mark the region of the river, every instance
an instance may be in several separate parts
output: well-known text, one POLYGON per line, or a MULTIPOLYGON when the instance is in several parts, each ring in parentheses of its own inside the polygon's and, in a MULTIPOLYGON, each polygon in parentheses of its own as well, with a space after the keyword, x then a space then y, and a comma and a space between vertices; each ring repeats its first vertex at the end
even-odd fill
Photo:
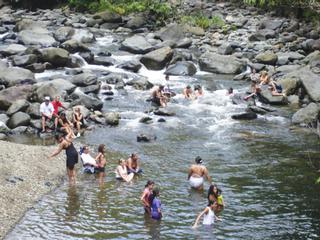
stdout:
MULTIPOLYGON (((252 121, 238 121, 230 119, 232 114, 239 113, 245 109, 246 105, 233 105, 225 90, 231 86, 238 92, 245 92, 248 82, 232 82, 224 76, 218 76, 199 71, 195 77, 170 77, 170 83, 174 91, 179 93, 167 107, 177 114, 171 117, 165 117, 166 122, 158 122, 159 116, 143 113, 151 107, 146 100, 150 92, 134 90, 130 86, 121 91, 114 90, 113 100, 104 102, 104 111, 119 111, 122 118, 118 127, 99 126, 76 141, 88 144, 96 150, 98 144, 105 143, 108 149, 105 184, 99 185, 95 176, 78 173, 78 181, 76 187, 71 187, 66 183, 38 202, 36 206, 28 211, 6 239, 73 239, 258 239, 320 239, 320 186, 315 184, 317 173, 313 165, 319 162, 319 141, 315 135, 302 131, 290 130, 290 118, 293 112, 287 107, 276 108, 278 113, 261 116, 252 121), (202 157, 215 183, 222 188, 226 207, 221 215, 222 221, 209 228, 201 226, 196 229, 191 228, 197 214, 206 207, 206 192, 199 192, 191 190, 186 179, 189 167, 198 155, 202 157), (161 222, 154 221, 144 216, 139 198, 148 179, 154 180, 159 188, 164 216, 161 222), (114 171, 119 157, 126 157, 133 152, 139 153, 144 174, 128 184, 116 181, 114 171), (193 101, 184 100, 180 93, 186 84, 201 84, 205 89, 205 95, 200 99, 193 101), (141 133, 157 137, 155 141, 148 143, 138 143, 135 137, 141 133), (153 123, 148 124, 139 123, 139 119, 144 116, 153 117, 153 123), (206 90, 212 81, 207 79, 214 79, 218 90, 214 91, 206 90)), ((147 77, 152 83, 163 83, 164 79, 163 71, 149 71, 143 68, 138 73, 147 77)), ((113 36, 98 38, 95 48, 113 49, 113 36)), ((115 67, 103 67, 84 64, 83 69, 125 72, 115 67)), ((113 56, 119 63, 138 56, 130 56, 115 52, 113 56)), ((50 76, 57 73, 57 71, 48 71, 36 77, 50 76)), ((134 74, 126 72, 129 81, 134 74)), ((205 189, 209 186, 206 182, 205 189)))

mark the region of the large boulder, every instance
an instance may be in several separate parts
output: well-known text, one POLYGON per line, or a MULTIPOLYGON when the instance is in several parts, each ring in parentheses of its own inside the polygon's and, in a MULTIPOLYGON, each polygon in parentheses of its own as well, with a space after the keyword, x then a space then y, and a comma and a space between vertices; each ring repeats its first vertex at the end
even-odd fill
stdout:
POLYGON ((117 112, 108 112, 110 113, 106 113, 105 116, 105 121, 107 125, 115 126, 119 125, 119 122, 121 118, 120 114, 117 112))
POLYGON ((0 71, 0 84, 3 84, 8 87, 14 86, 20 84, 30 83, 34 83, 35 81, 34 73, 33 73, 29 70, 17 67, 7 67, 9 68, 4 68, 4 69, 0 71))
POLYGON ((288 64, 286 63, 292 62, 296 60, 300 60, 304 58, 305 58, 305 56, 297 52, 286 52, 282 53, 277 53, 278 59, 278 64, 281 63, 283 63, 280 65, 288 64))
POLYGON ((219 55, 219 54, 207 52, 200 57, 199 61, 200 69, 204 71, 221 74, 237 74, 241 72, 245 68, 246 64, 232 56, 219 55))
POLYGON ((22 85, 20 86, 15 86, 7 88, 1 91, 0 92, 0 109, 3 110, 7 110, 16 100, 23 99, 28 99, 29 96, 32 91, 32 86, 30 85, 22 85))
POLYGON ((117 67, 120 68, 131 71, 136 73, 137 72, 141 69, 142 65, 138 60, 130 60, 132 61, 128 61, 118 65, 117 67))
POLYGON ((51 48, 46 48, 41 50, 41 57, 44 62, 48 62, 55 66, 59 67, 61 66, 63 67, 67 65, 70 59, 69 56, 69 52, 64 49, 60 48, 56 48, 50 47, 51 48))
POLYGON ((16 113, 17 112, 22 111, 20 112, 25 112, 25 111, 28 107, 29 106, 29 102, 28 101, 24 99, 19 99, 21 100, 18 100, 12 103, 12 104, 7 111, 7 115, 10 116, 16 113))
POLYGON ((266 52, 258 54, 255 58, 258 63, 266 64, 270 65, 274 65, 276 64, 278 60, 278 56, 275 54, 271 52, 266 52))
POLYGON ((185 35, 183 30, 183 26, 181 26, 177 24, 171 24, 167 26, 166 26, 156 33, 156 36, 162 40, 163 41, 172 41, 178 43, 181 39, 185 38, 185 35))
POLYGON ((43 101, 43 100, 45 96, 50 96, 52 99, 56 96, 65 96, 73 92, 73 91, 76 87, 75 85, 68 81, 64 79, 55 79, 51 81, 40 82, 34 85, 33 96, 33 101, 37 101, 39 102, 43 101))
POLYGON ((83 118, 85 118, 89 117, 90 113, 90 110, 84 106, 80 105, 75 105, 77 106, 73 106, 73 110, 74 112, 77 107, 78 109, 79 107, 81 114, 82 112, 83 118))
POLYGON ((25 55, 21 55, 23 56, 15 55, 12 60, 13 65, 17 66, 22 67, 33 64, 37 62, 38 58, 35 54, 29 54, 25 55))
POLYGON ((149 82, 147 78, 143 77, 135 79, 134 79, 127 82, 126 85, 131 86, 133 86, 135 89, 140 90, 148 90, 152 88, 153 86, 154 85, 150 82, 149 82))
POLYGON ((25 46, 18 44, 10 44, 10 45, 0 49, 0 54, 5 55, 3 56, 8 56, 18 54, 20 54, 26 51, 27 48, 25 46))
POLYGON ((75 32, 75 30, 71 27, 64 27, 66 26, 58 28, 54 33, 54 36, 56 40, 60 42, 64 42, 71 39, 71 38, 75 32))
POLYGON ((286 77, 292 77, 300 79, 301 82, 303 86, 312 100, 316 102, 320 102, 320 75, 318 74, 313 73, 309 65, 301 68, 294 72, 288 74, 286 77))
POLYGON ((8 127, 12 129, 13 129, 20 126, 27 126, 31 123, 30 122, 31 119, 29 115, 23 112, 18 112, 14 114, 10 117, 10 118, 8 122, 8 127))
POLYGON ((91 43, 95 41, 95 37, 94 37, 93 33, 92 33, 87 29, 76 29, 72 37, 72 39, 73 39, 81 43, 91 43))
POLYGON ((147 22, 146 16, 145 16, 141 14, 139 15, 135 15, 131 17, 125 25, 125 27, 131 29, 135 29, 143 27, 147 22))
POLYGON ((147 69, 152 70, 159 70, 163 69, 170 60, 171 60, 173 53, 172 49, 169 47, 165 47, 158 49, 151 52, 141 57, 140 62, 141 62, 145 65, 147 69))
POLYGON ((71 94, 71 99, 72 97, 73 101, 71 104, 72 106, 81 105, 82 105, 91 110, 101 110, 103 106, 103 102, 101 100, 83 93, 82 91, 77 89, 71 94))
POLYGON ((71 39, 66 41, 61 44, 61 47, 68 51, 72 53, 79 52, 90 52, 89 48, 84 44, 80 42, 75 39, 71 39))
POLYGON ((191 62, 184 61, 180 61, 172 65, 171 65, 166 69, 165 74, 168 75, 173 75, 180 76, 178 75, 189 76, 193 76, 196 72, 197 70, 195 65, 191 62))
POLYGON ((259 100, 264 103, 274 105, 282 105, 287 103, 286 98, 283 96, 273 96, 271 92, 268 88, 268 86, 263 86, 261 89, 260 95, 259 96, 259 100))
POLYGON ((309 64, 311 68, 318 67, 316 68, 320 68, 320 51, 316 50, 318 51, 315 51, 311 53, 306 57, 303 60, 304 63, 309 64))
POLYGON ((91 73, 83 73, 76 75, 72 77, 71 81, 74 85, 82 87, 93 85, 97 83, 97 76, 91 73))
POLYGON ((319 116, 319 110, 320 110, 317 104, 315 103, 310 103, 308 106, 297 111, 292 117, 292 123, 295 124, 312 124, 312 123, 317 121, 319 116))
POLYGON ((299 79, 293 78, 281 78, 283 79, 279 79, 278 82, 282 87, 284 94, 285 92, 287 96, 288 95, 294 94, 298 87, 300 83, 299 79))
POLYGON ((112 12, 108 10, 101 12, 94 15, 93 18, 96 19, 102 19, 103 22, 112 23, 121 23, 122 21, 122 17, 118 14, 114 12, 112 12))
POLYGON ((259 27, 259 29, 267 29, 276 30, 282 26, 285 20, 283 19, 276 19, 272 20, 270 19, 266 19, 262 21, 261 20, 259 27))
POLYGON ((153 47, 143 36, 135 35, 124 40, 121 45, 120 49, 126 51, 137 54, 144 54, 149 52, 154 49, 153 48, 153 47))
POLYGON ((40 103, 36 102, 31 104, 30 104, 26 111, 27 115, 28 113, 30 117, 34 119, 39 119, 41 118, 40 107, 40 103))

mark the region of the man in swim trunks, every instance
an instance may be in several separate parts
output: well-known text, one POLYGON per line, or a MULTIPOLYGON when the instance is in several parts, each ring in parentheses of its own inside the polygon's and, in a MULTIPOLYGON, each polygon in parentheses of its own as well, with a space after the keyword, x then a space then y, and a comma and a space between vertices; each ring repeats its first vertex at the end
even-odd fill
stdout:
POLYGON ((206 167, 202 165, 203 162, 200 156, 197 156, 195 159, 196 164, 191 165, 190 169, 189 170, 188 179, 190 184, 192 188, 194 188, 198 190, 202 190, 203 189, 204 177, 207 179, 210 184, 211 184, 211 178, 208 174, 208 171, 206 167))

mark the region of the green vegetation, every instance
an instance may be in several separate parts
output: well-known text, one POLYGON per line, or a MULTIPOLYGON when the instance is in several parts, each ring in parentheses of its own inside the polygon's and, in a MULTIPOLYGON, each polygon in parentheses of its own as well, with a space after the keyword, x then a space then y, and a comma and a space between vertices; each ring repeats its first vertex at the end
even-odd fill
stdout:
POLYGON ((183 16, 181 17, 180 22, 186 24, 188 24, 192 26, 196 26, 200 27, 204 29, 209 29, 207 28, 214 27, 221 28, 225 26, 225 23, 222 18, 218 16, 214 16, 211 18, 209 18, 205 16, 200 14, 195 14, 197 15, 183 16))
POLYGON ((319 177, 316 182, 318 184, 320 184, 320 177, 319 177))

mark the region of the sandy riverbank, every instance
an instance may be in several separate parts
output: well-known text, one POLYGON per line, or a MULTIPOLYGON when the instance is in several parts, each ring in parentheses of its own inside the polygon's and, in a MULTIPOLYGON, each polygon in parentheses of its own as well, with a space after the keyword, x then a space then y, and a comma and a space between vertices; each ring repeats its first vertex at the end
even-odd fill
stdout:
POLYGON ((3 239, 10 229, 17 223, 27 210, 31 208, 41 197, 56 188, 63 180, 65 176, 65 156, 64 152, 50 161, 46 156, 55 149, 55 146, 48 147, 46 146, 34 146, 24 145, 0 141, 0 198, 0 239, 3 239))

